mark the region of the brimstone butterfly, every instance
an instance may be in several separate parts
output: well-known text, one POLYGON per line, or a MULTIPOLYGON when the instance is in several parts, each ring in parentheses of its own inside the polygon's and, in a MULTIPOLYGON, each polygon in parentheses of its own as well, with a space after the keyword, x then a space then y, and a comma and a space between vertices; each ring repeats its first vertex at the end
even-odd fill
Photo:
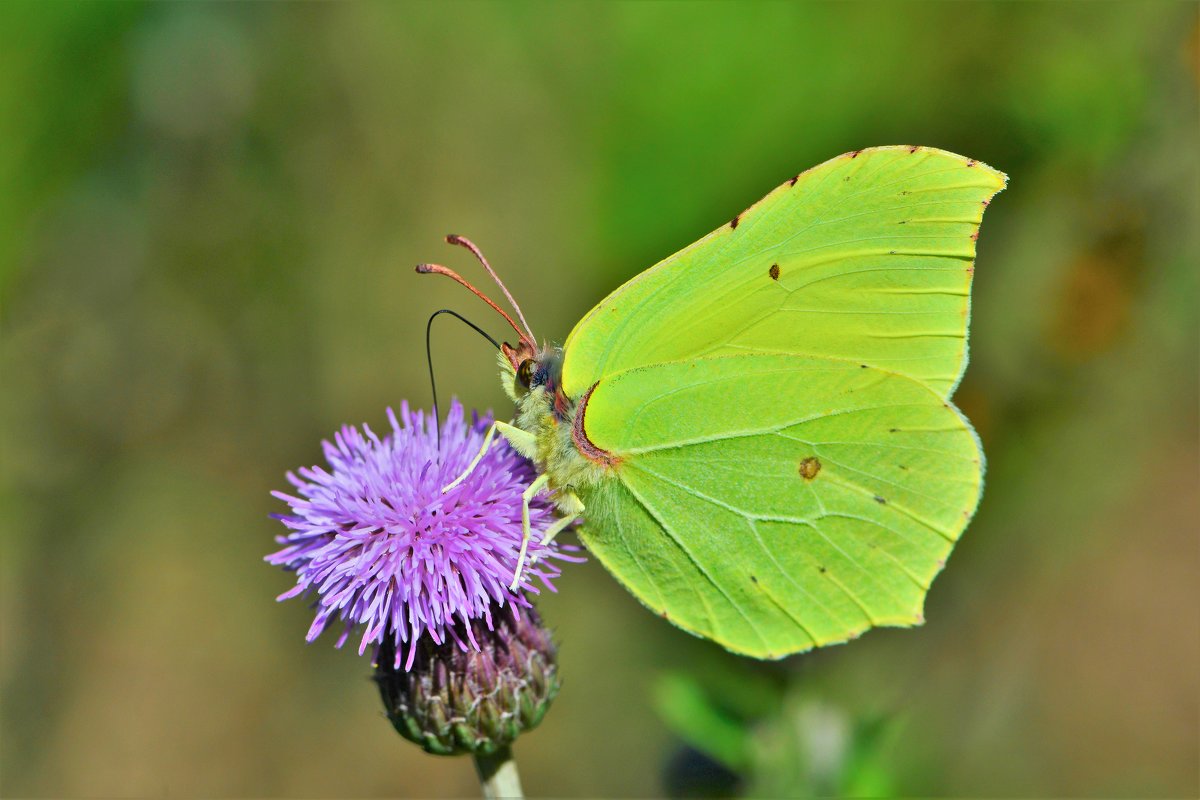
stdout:
MULTIPOLYGON (((1007 184, 1005 175, 977 161, 940 150, 907 146, 871 148, 844 154, 792 178, 714 232, 626 282, 583 317, 561 347, 539 346, 517 308, 523 329, 489 299, 520 335, 519 345, 501 348, 501 378, 517 406, 514 421, 493 426, 536 465, 540 475, 525 496, 549 490, 562 515, 549 537, 581 516, 580 539, 605 567, 646 606, 672 623, 739 653, 769 659, 852 638, 871 627, 919 625, 928 588, 973 514, 982 490, 983 454, 974 430, 949 399, 965 369, 971 282, 978 229, 986 205, 1007 184)), ((418 271, 445 273, 481 294, 449 269, 423 264, 418 271)))

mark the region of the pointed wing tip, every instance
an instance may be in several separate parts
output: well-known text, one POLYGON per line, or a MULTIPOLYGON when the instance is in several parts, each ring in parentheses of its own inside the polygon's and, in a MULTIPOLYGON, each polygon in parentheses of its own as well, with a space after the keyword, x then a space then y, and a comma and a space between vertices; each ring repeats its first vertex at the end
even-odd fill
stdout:
POLYGON ((995 187, 994 194, 1006 188, 1009 180, 1008 175, 979 160, 960 155, 951 151, 924 145, 883 145, 870 147, 845 153, 831 160, 854 159, 865 153, 880 152, 900 152, 915 155, 922 153, 948 157, 961 162, 965 167, 974 168, 994 179, 995 187))
POLYGON ((1000 192, 1007 188, 1009 177, 1007 174, 988 165, 982 162, 975 162, 975 166, 982 168, 983 171, 995 180, 995 186, 994 190, 988 199, 990 199, 1000 192))

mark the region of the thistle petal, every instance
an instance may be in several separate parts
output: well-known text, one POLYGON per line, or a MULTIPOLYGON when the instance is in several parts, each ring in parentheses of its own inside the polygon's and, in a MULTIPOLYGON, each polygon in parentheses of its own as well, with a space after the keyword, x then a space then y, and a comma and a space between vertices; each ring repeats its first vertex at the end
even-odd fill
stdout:
POLYGON ((271 493, 290 506, 290 513, 277 515, 288 531, 276 540, 284 547, 265 559, 295 574, 296 585, 279 599, 315 594, 316 615, 307 637, 311 642, 334 620, 345 624, 336 645, 341 647, 354 627, 363 627, 359 651, 387 644, 395 666, 414 660, 420 641, 447 642, 463 650, 480 650, 479 636, 472 626, 454 632, 457 620, 490 622, 491 605, 529 607, 526 591, 537 592, 535 580, 553 592, 561 561, 578 561, 571 547, 540 543, 541 535, 555 519, 551 503, 542 496, 532 502, 530 512, 532 537, 520 591, 509 590, 522 540, 522 493, 537 475, 531 463, 498 438, 469 476, 445 496, 440 489, 462 473, 481 447, 492 417, 465 422, 462 405, 454 400, 442 427, 440 452, 432 418, 403 404, 399 415, 387 409, 388 428, 381 437, 364 424, 363 431, 346 425, 321 445, 329 468, 316 465, 286 473, 296 493, 271 493))

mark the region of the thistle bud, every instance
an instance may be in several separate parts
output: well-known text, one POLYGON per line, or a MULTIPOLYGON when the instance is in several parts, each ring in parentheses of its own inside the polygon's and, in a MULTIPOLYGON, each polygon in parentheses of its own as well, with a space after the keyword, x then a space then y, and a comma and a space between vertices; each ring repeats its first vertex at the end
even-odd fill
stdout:
POLYGON ((407 670, 396 666, 394 637, 385 637, 376 659, 375 677, 389 719, 399 734, 435 755, 470 754, 485 757, 509 746, 521 733, 538 726, 559 688, 555 645, 534 608, 512 605, 492 608, 492 630, 483 619, 471 619, 469 632, 463 622, 440 644, 425 636, 416 644, 412 664, 407 670), (478 644, 478 650, 459 644, 471 640, 478 644))

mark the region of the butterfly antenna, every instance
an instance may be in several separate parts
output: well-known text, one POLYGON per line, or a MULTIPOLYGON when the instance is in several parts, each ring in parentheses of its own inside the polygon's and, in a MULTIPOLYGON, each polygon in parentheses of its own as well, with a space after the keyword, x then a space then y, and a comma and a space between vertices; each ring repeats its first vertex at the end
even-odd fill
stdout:
POLYGON ((513 328, 523 342, 527 343, 533 351, 537 350, 536 342, 530 334, 521 330, 511 316, 475 287, 455 272, 447 267, 436 264, 418 264, 415 271, 421 274, 439 274, 447 276, 466 288, 486 303, 503 317, 513 328))
POLYGON ((474 323, 452 310, 448 309, 442 309, 433 313, 427 322, 426 337, 426 353, 433 400, 433 413, 439 462, 441 457, 440 436, 440 416, 431 350, 431 330, 434 319, 443 314, 449 314, 469 326, 486 339, 499 351, 500 345, 495 339, 474 323))
POLYGON ((453 234, 446 235, 446 241, 451 244, 461 246, 469 250, 477 259, 497 284, 511 305, 515 310, 531 342, 535 343, 536 339, 519 306, 509 291, 483 255, 479 248, 471 241, 465 237, 453 234))

